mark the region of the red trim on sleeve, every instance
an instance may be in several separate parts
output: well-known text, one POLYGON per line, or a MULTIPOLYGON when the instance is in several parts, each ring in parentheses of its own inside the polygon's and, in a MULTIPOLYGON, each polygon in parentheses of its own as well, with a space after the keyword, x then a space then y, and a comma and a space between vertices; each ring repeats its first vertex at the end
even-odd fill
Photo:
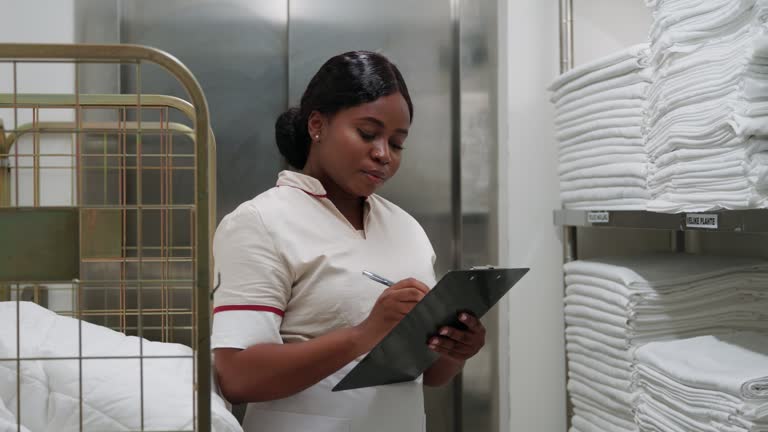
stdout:
POLYGON ((219 312, 232 311, 251 311, 270 312, 282 317, 286 314, 281 310, 277 308, 269 306, 255 305, 226 305, 224 306, 220 306, 215 308, 213 312, 215 314, 219 312))

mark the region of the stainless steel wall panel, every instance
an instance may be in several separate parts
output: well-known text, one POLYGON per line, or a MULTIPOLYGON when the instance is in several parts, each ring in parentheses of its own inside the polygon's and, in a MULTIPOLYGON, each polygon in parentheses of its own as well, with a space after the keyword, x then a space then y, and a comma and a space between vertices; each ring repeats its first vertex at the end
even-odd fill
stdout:
MULTIPOLYGON (((461 251, 463 267, 497 263, 496 219, 497 185, 496 161, 498 154, 497 125, 497 86, 496 35, 498 3, 494 0, 465 0, 460 3, 460 26, 459 51, 460 55, 461 143, 461 212, 462 234, 461 251)), ((487 330, 486 347, 474 358, 467 363, 462 376, 461 409, 461 431, 491 432, 499 430, 499 393, 504 388, 499 381, 498 359, 499 337, 499 325, 506 325, 506 321, 500 319, 498 308, 493 308, 483 320, 487 330)))
MULTIPOLYGON (((274 142, 274 123, 278 115, 286 109, 287 75, 287 0, 132 0, 120 2, 120 42, 150 45, 170 52, 187 65, 201 83, 210 107, 212 127, 217 141, 218 218, 223 217, 241 203, 274 186, 277 173, 281 167, 281 158, 274 142)), ((141 87, 144 94, 155 91, 167 94, 178 94, 180 88, 150 67, 142 71, 141 87)), ((124 67, 123 92, 130 92, 137 85, 134 69, 124 67)))

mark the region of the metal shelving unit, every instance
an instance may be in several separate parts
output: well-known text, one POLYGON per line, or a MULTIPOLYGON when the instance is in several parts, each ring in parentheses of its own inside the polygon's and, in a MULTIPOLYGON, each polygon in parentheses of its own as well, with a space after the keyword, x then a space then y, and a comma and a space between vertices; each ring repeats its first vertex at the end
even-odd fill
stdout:
POLYGON ((642 229, 679 231, 729 232, 738 233, 768 233, 768 210, 763 209, 749 210, 730 210, 695 213, 666 214, 643 211, 594 211, 562 209, 554 211, 554 224, 565 228, 574 227, 642 229))
MULTIPOLYGON (((670 214, 645 211, 614 211, 559 209, 553 211, 553 223, 563 229, 563 259, 564 263, 578 259, 578 228, 632 229, 643 230, 661 230, 670 232, 672 250, 679 252, 686 252, 686 232, 711 232, 768 234, 768 209, 736 210, 720 210, 714 211, 670 214)), ((559 0, 560 60, 560 72, 564 73, 574 67, 573 8, 573 0, 559 0)), ((567 426, 570 430, 573 409, 569 396, 567 396, 567 426)), ((566 359, 566 380, 568 375, 568 368, 566 359)))

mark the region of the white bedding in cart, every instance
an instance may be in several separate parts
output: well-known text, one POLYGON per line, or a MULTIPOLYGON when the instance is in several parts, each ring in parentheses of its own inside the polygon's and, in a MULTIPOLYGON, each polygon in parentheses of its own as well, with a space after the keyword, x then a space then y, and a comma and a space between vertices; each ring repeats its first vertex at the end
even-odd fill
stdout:
MULTIPOLYGON (((149 431, 194 431, 193 351, 185 345, 153 342, 125 335, 107 328, 65 317, 30 302, 20 302, 18 319, 20 336, 19 358, 32 360, 0 360, 0 432, 17 432, 20 418, 22 432, 64 432, 81 431, 125 431, 142 430, 149 431), (111 359, 107 357, 132 357, 143 356, 143 362, 136 359, 111 359), (77 359, 83 357, 105 357, 101 359, 77 359), (152 356, 179 357, 175 358, 151 358, 152 356)), ((15 359, 17 355, 17 302, 0 302, 0 359, 15 359)), ((212 393, 211 413, 213 432, 242 432, 241 427, 217 394, 212 393)))

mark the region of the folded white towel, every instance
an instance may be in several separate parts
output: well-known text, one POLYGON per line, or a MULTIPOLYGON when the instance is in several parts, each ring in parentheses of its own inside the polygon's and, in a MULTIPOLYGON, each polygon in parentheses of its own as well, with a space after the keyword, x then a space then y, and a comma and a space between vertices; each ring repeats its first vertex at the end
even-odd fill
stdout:
POLYGON ((632 404, 632 393, 630 393, 592 382, 589 382, 578 377, 571 376, 568 382, 567 387, 573 396, 579 396, 598 404, 608 410, 620 413, 630 413, 632 404))
POLYGON ((645 154, 621 154, 619 155, 611 155, 599 156, 566 162, 561 163, 558 169, 559 174, 564 174, 589 168, 594 168, 616 163, 626 164, 629 163, 635 163, 644 166, 647 162, 645 154))
POLYGON ((577 191, 586 189, 612 187, 633 187, 646 189, 647 185, 646 180, 638 177, 628 177, 590 178, 562 181, 560 184, 561 191, 577 191))
POLYGON ((691 296, 682 296, 678 299, 673 296, 666 296, 662 300, 644 298, 628 307, 627 314, 631 319, 641 315, 646 316, 659 316, 663 313, 684 313, 691 310, 724 310, 731 307, 757 311, 768 310, 768 299, 750 293, 746 290, 740 289, 734 292, 727 290, 716 291, 712 294, 703 293, 691 296))
POLYGON ((575 81, 556 90, 551 97, 551 101, 556 103, 565 97, 566 95, 577 94, 583 97, 589 95, 625 87, 639 83, 650 83, 652 72, 650 69, 644 69, 636 68, 617 76, 614 71, 603 71, 593 76, 589 76, 590 80, 586 82, 575 81))
POLYGON ((607 313, 623 317, 629 317, 632 311, 628 299, 605 292, 601 290, 594 290, 587 286, 571 285, 566 288, 566 295, 565 302, 566 306, 570 305, 586 307, 607 313), (614 295, 618 299, 612 299, 614 295))
POLYGON ((728 123, 734 130, 736 134, 741 136, 762 135, 768 135, 768 116, 753 117, 749 117, 738 115, 734 115, 728 123))
POLYGON ((644 199, 650 198, 646 187, 618 186, 620 187, 605 187, 590 189, 584 189, 576 191, 561 191, 561 198, 564 202, 595 201, 631 198, 644 199))
POLYGON ((558 110, 555 115, 556 124, 560 124, 570 122, 577 121, 581 118, 600 113, 611 113, 620 110, 643 108, 643 99, 620 99, 618 100, 609 100, 588 105, 576 109, 562 110, 558 110))
MULTIPOLYGON (((557 130, 556 137, 560 142, 571 142, 579 138, 582 138, 591 132, 606 130, 614 130, 626 128, 632 128, 637 126, 637 118, 633 122, 631 118, 619 117, 611 118, 586 122, 584 124, 569 128, 562 128, 557 130)), ((637 137, 643 136, 638 133, 637 137)))
MULTIPOLYGON (((594 290, 601 290, 614 295, 632 300, 634 295, 638 295, 638 290, 630 287, 618 281, 609 279, 600 274, 594 275, 585 268, 581 266, 573 266, 565 267, 565 281, 567 286, 587 286, 594 290)), ((599 261, 604 262, 605 258, 599 261)), ((597 262, 597 260, 592 261, 597 262)))
POLYGON ((704 280, 723 275, 739 273, 766 273, 768 269, 768 261, 755 258, 729 257, 670 253, 660 253, 635 256, 624 256, 604 257, 599 260, 580 260, 567 263, 564 267, 566 275, 587 275, 608 280, 632 289, 647 289, 652 286, 654 290, 663 290, 672 287, 704 280))
POLYGON ((695 168, 690 165, 679 164, 663 167, 654 172, 652 182, 669 182, 672 178, 685 176, 690 179, 700 179, 699 185, 705 185, 709 179, 719 179, 730 180, 746 174, 746 164, 742 161, 729 162, 724 160, 722 164, 712 163, 708 164, 702 163, 696 164, 695 168), (710 173, 710 176, 706 176, 705 173, 710 173))
POLYGON ((631 344, 629 335, 627 329, 623 326, 608 322, 609 317, 600 316, 595 312, 596 318, 570 315, 566 314, 565 319, 566 326, 583 329, 587 329, 599 334, 623 341, 617 348, 624 349, 628 348, 631 344))
POLYGON ((648 200, 644 198, 621 198, 621 199, 594 201, 588 201, 566 202, 563 203, 565 208, 579 210, 595 210, 618 211, 638 211, 645 210, 647 207, 648 200))
POLYGON ((620 360, 632 360, 631 346, 628 346, 626 339, 621 337, 615 337, 581 326, 570 326, 566 328, 566 341, 571 342, 578 343, 584 346, 620 360))
POLYGON ((633 387, 652 397, 662 400, 671 398, 696 410, 705 410, 715 412, 720 416, 725 416, 731 419, 737 419, 743 423, 756 424, 766 423, 768 419, 768 404, 743 399, 722 392, 691 387, 685 385, 639 362, 633 366, 634 371, 632 379, 633 387))
POLYGON ((584 337, 571 334, 566 338, 567 342, 566 344, 568 355, 580 355, 601 363, 606 367, 614 371, 621 371, 630 370, 631 366, 630 356, 624 351, 619 351, 601 343, 584 337), (597 350, 589 347, 599 345, 597 350), (604 351, 612 352, 614 354, 606 354, 604 351))
POLYGON ((561 181, 576 180, 586 178, 610 178, 624 175, 627 176, 642 178, 646 175, 647 169, 645 164, 629 163, 619 163, 600 167, 582 169, 577 172, 562 174, 561 181))
POLYGON ((643 145, 643 138, 641 137, 630 138, 622 137, 609 137, 607 138, 599 139, 574 145, 564 145, 561 143, 558 149, 559 156, 564 157, 568 155, 574 155, 580 152, 595 151, 607 151, 605 149, 612 147, 623 147, 627 148, 627 151, 635 152, 642 151, 643 145))
POLYGON ((693 418, 680 411, 676 411, 653 399, 641 394, 638 398, 636 405, 636 418, 641 417, 644 422, 657 425, 661 430, 715 432, 744 432, 744 429, 734 425, 730 425, 722 423, 716 426, 711 423, 693 418))
POLYGON ((714 275, 708 278, 683 282, 666 286, 657 281, 645 286, 635 285, 630 288, 619 283, 602 278, 574 273, 569 273, 565 276, 567 287, 589 287, 589 295, 602 299, 608 299, 599 295, 623 298, 627 299, 627 309, 631 311, 643 308, 668 307, 679 304, 698 305, 706 304, 728 295, 743 296, 743 302, 755 302, 765 298, 767 286, 766 274, 749 270, 724 273, 720 275, 714 275))
POLYGON ((687 166, 693 166, 705 160, 716 158, 720 160, 739 161, 744 161, 746 149, 738 147, 735 148, 690 148, 676 149, 659 156, 654 161, 654 172, 657 172, 659 168, 668 165, 680 163, 686 163, 687 166))
POLYGON ((744 400, 721 392, 688 387, 642 363, 633 365, 634 373, 632 379, 635 386, 643 389, 647 394, 654 395, 662 393, 669 397, 673 397, 688 404, 693 407, 708 409, 719 410, 729 415, 750 417, 754 415, 755 411, 743 410, 746 405, 744 400))
POLYGON ((550 85, 549 90, 555 90, 561 87, 567 83, 593 72, 599 71, 622 62, 628 59, 638 59, 647 55, 648 51, 648 44, 636 44, 621 51, 584 64, 579 67, 570 70, 560 76, 550 85))
POLYGON ((731 127, 727 125, 724 125, 719 127, 711 128, 707 131, 710 135, 702 134, 693 135, 683 133, 675 136, 663 135, 667 132, 661 132, 658 136, 653 139, 648 139, 646 148, 650 162, 652 162, 665 153, 679 149, 694 148, 731 147, 740 145, 744 142, 736 136, 731 127))
POLYGON ((706 2, 694 1, 668 1, 646 0, 646 4, 654 10, 654 20, 652 24, 651 38, 655 39, 663 32, 675 27, 689 27, 693 25, 700 27, 705 24, 710 24, 709 29, 716 29, 719 23, 732 21, 732 14, 738 14, 738 10, 743 10, 754 5, 754 0, 710 0, 706 2), (735 8, 729 15, 724 15, 723 10, 729 7, 735 8), (717 21, 712 21, 713 17, 717 21))
POLYGON ((608 154, 613 154, 617 158, 622 158, 626 155, 635 155, 639 154, 644 155, 644 152, 641 146, 623 145, 614 145, 609 144, 599 147, 586 148, 579 150, 575 150, 572 148, 560 149, 558 152, 560 160, 563 163, 575 162, 579 160, 596 158, 608 154))
POLYGON ((622 390, 628 393, 631 393, 631 378, 616 378, 600 371, 596 366, 598 362, 582 363, 575 359, 570 359, 568 363, 569 371, 572 375, 577 375, 591 382, 612 388, 622 390))
POLYGON ((568 359, 579 363, 583 365, 587 365, 591 368, 609 377, 630 382, 632 379, 632 371, 631 362, 616 359, 597 352, 588 352, 587 348, 575 343, 567 343, 568 359))
POLYGON ((768 336, 756 333, 745 332, 730 335, 704 336, 683 340, 651 343, 637 349, 634 354, 637 361, 653 368, 691 387, 720 391, 728 394, 747 399, 759 399, 768 400, 768 336))
POLYGON ((651 49, 652 63, 663 63, 676 53, 689 53, 695 51, 710 42, 713 36, 713 30, 725 35, 744 29, 754 18, 752 6, 744 3, 750 2, 754 4, 753 0, 740 0, 737 5, 731 2, 724 7, 718 9, 709 16, 694 22, 688 22, 684 28, 668 28, 661 31, 652 30, 651 36, 652 42, 651 49))
POLYGON ((632 416, 622 412, 616 412, 608 410, 592 401, 576 394, 572 399, 574 410, 578 415, 588 419, 591 417, 596 417, 612 426, 607 429, 603 429, 608 431, 621 430, 638 430, 635 424, 632 416))
POLYGON ((692 201, 694 201, 699 197, 712 197, 716 194, 725 195, 727 200, 732 200, 737 197, 741 197, 742 201, 749 201, 750 197, 754 194, 754 190, 747 179, 733 180, 724 180, 721 182, 711 182, 706 179, 696 178, 688 178, 672 177, 664 183, 660 183, 653 181, 649 183, 649 192, 658 197, 663 197, 671 193, 692 195, 692 201))
POLYGON ((596 140, 609 139, 612 143, 617 138, 642 138, 642 130, 641 126, 625 126, 623 127, 618 127, 595 130, 567 140, 561 141, 560 146, 563 147, 571 146, 579 144, 592 142, 592 146, 596 140))
POLYGON ((643 82, 594 94, 579 94, 578 92, 569 94, 560 99, 555 105, 558 110, 568 111, 580 109, 598 103, 622 100, 644 100, 648 91, 650 84, 643 82))
MULTIPOLYGON (((654 84, 649 86, 647 94, 648 107, 651 111, 652 122, 657 119, 660 107, 673 107, 683 105, 686 98, 693 99, 703 96, 712 99, 720 95, 729 95, 729 93, 722 93, 723 90, 737 91, 744 76, 744 72, 748 62, 741 56, 730 58, 723 64, 707 64, 706 68, 702 67, 698 70, 685 70, 685 73, 680 73, 676 75, 659 76, 654 84)), ((670 110, 660 111, 664 114, 670 110)), ((731 96, 737 96, 734 92, 731 96)))
POLYGON ((580 114, 567 120, 562 120, 563 116, 559 116, 555 118, 556 131, 563 132, 569 129, 580 127, 585 123, 616 119, 624 119, 624 122, 631 122, 632 125, 636 125, 638 121, 643 115, 643 109, 642 104, 638 103, 627 108, 623 108, 593 112, 584 114, 586 110, 582 109, 580 114))
POLYGON ((715 204, 713 204, 718 197, 701 197, 702 202, 686 202, 685 195, 675 195, 665 194, 657 197, 647 202, 647 210, 652 212, 663 213, 698 212, 705 212, 723 210, 741 210, 753 208, 763 208, 758 202, 747 198, 737 200, 719 201, 715 204))
POLYGON ((616 432, 635 432, 638 430, 636 426, 629 428, 622 427, 606 421, 595 415, 590 413, 578 412, 572 419, 572 430, 578 432, 603 432, 607 431, 616 432))

